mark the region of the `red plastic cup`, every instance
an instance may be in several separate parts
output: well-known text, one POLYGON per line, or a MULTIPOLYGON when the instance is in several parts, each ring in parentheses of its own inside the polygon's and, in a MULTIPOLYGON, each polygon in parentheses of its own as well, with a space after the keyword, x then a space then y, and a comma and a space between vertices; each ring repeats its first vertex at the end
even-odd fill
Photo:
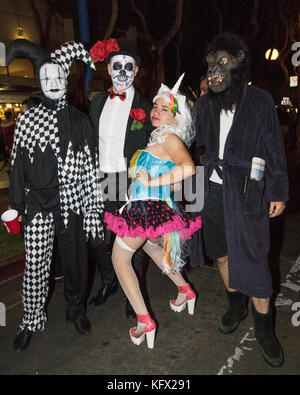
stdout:
POLYGON ((19 233, 21 229, 19 220, 18 219, 18 213, 17 211, 13 209, 9 209, 2 214, 1 219, 7 226, 9 228, 10 232, 15 234, 19 233))

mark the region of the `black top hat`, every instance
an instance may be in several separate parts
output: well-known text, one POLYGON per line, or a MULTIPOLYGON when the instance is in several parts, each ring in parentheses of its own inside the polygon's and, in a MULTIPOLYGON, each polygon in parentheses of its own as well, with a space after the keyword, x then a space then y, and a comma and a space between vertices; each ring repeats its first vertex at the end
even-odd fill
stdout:
POLYGON ((139 56, 136 53, 136 49, 134 43, 134 42, 124 38, 119 38, 121 39, 116 39, 120 49, 119 51, 112 52, 106 57, 105 62, 109 64, 111 57, 112 57, 116 55, 127 55, 132 57, 136 60, 137 66, 140 66, 141 61, 139 56))

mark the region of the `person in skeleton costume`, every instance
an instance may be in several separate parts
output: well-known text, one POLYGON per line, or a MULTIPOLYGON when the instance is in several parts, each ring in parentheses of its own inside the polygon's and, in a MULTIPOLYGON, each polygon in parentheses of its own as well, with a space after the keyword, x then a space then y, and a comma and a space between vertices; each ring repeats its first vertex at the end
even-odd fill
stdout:
POLYGON ((172 90, 163 84, 153 100, 154 104, 151 114, 151 122, 156 129, 152 132, 146 149, 137 150, 130 161, 130 169, 132 180, 130 188, 130 200, 120 209, 112 213, 106 212, 104 220, 108 228, 117 234, 113 249, 112 258, 114 267, 121 285, 136 313, 138 321, 138 326, 130 329, 130 337, 133 343, 140 345, 146 336, 148 347, 153 349, 156 326, 148 312, 134 271, 131 264, 131 257, 141 247, 167 276, 174 282, 178 290, 178 298, 170 301, 170 308, 178 313, 188 305, 189 314, 193 314, 196 297, 195 293, 179 272, 184 263, 181 258, 181 239, 189 239, 193 233, 201 227, 201 217, 194 218, 185 212, 175 203, 170 186, 194 174, 195 168, 192 160, 186 149, 184 144, 189 145, 193 131, 190 112, 185 102, 185 97, 177 93, 183 74, 172 90))
POLYGON ((15 40, 9 48, 7 54, 7 65, 16 57, 29 58, 33 64, 44 95, 42 103, 20 114, 17 122, 12 155, 12 168, 10 176, 10 191, 9 196, 10 206, 18 211, 21 217, 24 230, 26 261, 23 284, 24 317, 20 329, 14 342, 14 349, 23 350, 29 345, 33 332, 45 329, 46 315, 44 308, 48 292, 48 284, 54 236, 56 235, 65 281, 65 296, 67 303, 66 319, 75 323, 76 330, 83 334, 90 332, 90 323, 86 314, 87 280, 88 275, 87 254, 87 238, 91 230, 94 236, 102 237, 102 223, 100 215, 103 211, 100 192, 96 188, 95 152, 91 124, 86 116, 67 104, 66 100, 67 78, 72 63, 75 58, 90 64, 92 60, 82 43, 68 42, 49 55, 28 40, 15 40))
MULTIPOLYGON (((133 84, 140 65, 140 59, 136 54, 133 43, 126 39, 110 39, 102 41, 97 41, 90 51, 92 57, 95 62, 104 61, 107 65, 107 69, 112 81, 112 88, 107 91, 100 92, 92 100, 89 113, 94 129, 95 143, 99 150, 99 160, 100 180, 102 184, 105 209, 112 212, 123 205, 126 197, 129 182, 127 169, 131 158, 135 151, 146 146, 150 134, 153 128, 150 122, 150 114, 151 104, 135 89, 133 84)), ((89 258, 94 261, 101 276, 101 286, 96 295, 90 302, 99 305, 105 302, 109 296, 115 293, 117 289, 117 281, 111 259, 112 248, 114 240, 114 233, 105 228, 105 240, 89 238, 89 258)), ((144 280, 146 261, 147 256, 142 251, 138 251, 133 258, 133 265, 142 284, 144 280)), ((134 319, 136 315, 127 299, 125 311, 127 318, 134 319)))
POLYGON ((284 150, 277 114, 273 100, 267 92, 248 84, 249 68, 247 50, 239 38, 228 33, 223 33, 215 38, 206 50, 207 72, 209 88, 208 94, 199 98, 194 107, 193 112, 197 133, 196 137, 197 145, 202 151, 200 162, 205 168, 206 185, 204 208, 201 213, 203 221, 203 237, 206 254, 212 259, 216 258, 221 276, 225 284, 229 308, 221 319, 219 328, 222 333, 227 334, 234 332, 248 313, 248 297, 252 297, 252 307, 256 338, 261 347, 264 358, 273 367, 281 366, 284 359, 281 347, 274 334, 270 304, 270 298, 273 292, 271 275, 269 270, 268 257, 270 242, 269 219, 283 213, 288 196, 288 181, 284 150))

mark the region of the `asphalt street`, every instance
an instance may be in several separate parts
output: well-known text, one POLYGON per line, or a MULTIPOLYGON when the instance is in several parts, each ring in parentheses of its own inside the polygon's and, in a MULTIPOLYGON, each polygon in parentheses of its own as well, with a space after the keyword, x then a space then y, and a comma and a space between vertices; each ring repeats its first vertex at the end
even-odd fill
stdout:
MULTIPOLYGON (((274 284, 276 291, 276 332, 285 353, 285 365, 276 369, 268 366, 261 355, 259 347, 254 337, 252 317, 250 313, 235 333, 228 335, 221 334, 218 329, 218 321, 226 309, 226 302, 224 289, 217 270, 214 266, 190 269, 187 273, 188 278, 199 294, 194 316, 190 316, 186 311, 175 313, 169 309, 169 300, 176 295, 176 290, 172 283, 152 263, 147 274, 147 286, 152 310, 159 325, 154 350, 147 349, 145 342, 138 346, 132 345, 128 333, 129 328, 135 325, 126 319, 124 312, 124 296, 121 289, 100 307, 89 306, 88 315, 92 324, 92 332, 88 335, 77 334, 72 323, 67 324, 65 320, 65 305, 63 293, 63 283, 56 284, 48 306, 48 323, 45 331, 34 335, 30 347, 22 352, 15 352, 12 347, 18 324, 22 316, 21 291, 21 275, 1 284, 0 299, 6 306, 6 325, 0 327, 0 373, 10 375, 22 374, 31 375, 189 375, 298 375, 300 371, 300 253, 299 233, 300 213, 284 217, 285 234, 279 260, 277 255, 271 256, 270 262, 274 273, 274 284), (298 234, 294 231, 298 226, 298 234)), ((91 294, 96 291, 99 281, 97 273, 91 294)))
MULTIPOLYGON (((0 318, 0 375, 93 375, 102 376, 103 387, 118 386, 118 382, 113 382, 118 374, 128 378, 152 375, 156 377, 174 377, 178 380, 187 375, 196 378, 205 375, 300 375, 300 212, 299 163, 293 159, 294 166, 290 172, 291 186, 291 199, 285 215, 271 221, 272 246, 270 256, 270 266, 272 272, 275 292, 273 302, 276 307, 276 334, 284 350, 285 362, 281 368, 273 368, 267 365, 261 354, 259 346, 254 337, 254 329, 251 312, 241 324, 237 331, 229 335, 221 334, 218 328, 218 321, 225 311, 227 306, 224 287, 215 266, 208 265, 201 268, 190 268, 186 272, 187 277, 197 292, 198 297, 194 315, 190 316, 186 311, 175 313, 169 307, 169 299, 176 297, 176 288, 160 271, 154 264, 150 264, 147 274, 147 288, 152 312, 158 326, 154 351, 147 349, 145 342, 138 346, 132 344, 127 331, 136 324, 127 320, 125 316, 125 299, 121 288, 102 306, 88 306, 88 315, 93 328, 89 335, 81 335, 76 332, 72 323, 65 323, 65 303, 63 293, 63 283, 57 283, 51 293, 48 305, 48 322, 45 331, 34 334, 29 348, 21 352, 14 352, 12 345, 22 314, 21 292, 22 274, 4 281, 0 285, 0 318)), ((100 284, 98 273, 96 273, 89 296, 94 295, 100 284)), ((125 384, 121 380, 119 386, 125 384)))

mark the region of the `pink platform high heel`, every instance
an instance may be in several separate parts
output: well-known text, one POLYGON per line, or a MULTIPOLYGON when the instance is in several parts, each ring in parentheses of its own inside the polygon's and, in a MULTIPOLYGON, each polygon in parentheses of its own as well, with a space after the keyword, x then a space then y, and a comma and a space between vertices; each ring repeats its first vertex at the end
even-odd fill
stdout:
POLYGON ((156 325, 154 321, 153 321, 148 313, 146 314, 137 314, 137 318, 139 323, 146 324, 144 330, 144 331, 138 338, 134 335, 137 328, 135 327, 131 328, 129 331, 130 337, 133 343, 137 345, 140 345, 144 340, 146 334, 147 344, 148 348, 153 349, 154 347, 154 342, 156 329, 156 325))
POLYGON ((186 298, 184 302, 179 305, 177 305, 175 300, 170 300, 170 306, 172 310, 176 312, 180 312, 184 310, 187 304, 188 306, 188 312, 191 316, 192 315, 194 314, 194 310, 196 299, 196 295, 194 291, 191 288, 189 284, 188 284, 184 286, 179 286, 177 287, 178 291, 178 293, 186 293, 186 298))

